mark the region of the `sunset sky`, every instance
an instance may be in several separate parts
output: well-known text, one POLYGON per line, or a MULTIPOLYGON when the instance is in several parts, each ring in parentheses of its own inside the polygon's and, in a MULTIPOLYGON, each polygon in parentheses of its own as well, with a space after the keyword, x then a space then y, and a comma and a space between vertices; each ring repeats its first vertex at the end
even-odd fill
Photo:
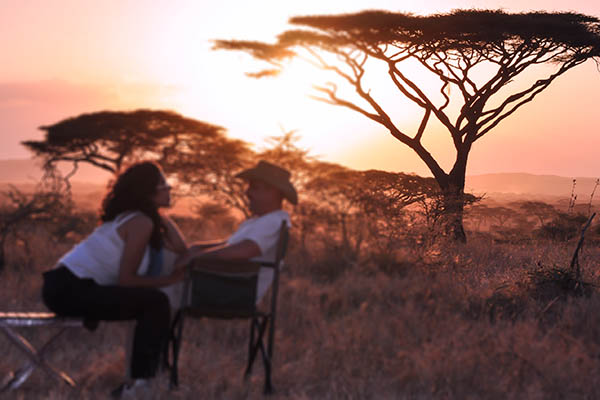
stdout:
MULTIPOLYGON (((370 9, 382 9, 423 14, 449 11, 456 8, 503 9, 509 12, 537 10, 572 11, 600 17, 600 0, 503 0, 439 0, 419 1, 347 0, 260 1, 222 0, 214 2, 174 0, 162 1, 120 0, 89 1, 73 0, 2 0, 0 6, 0 159, 28 158, 29 154, 18 142, 29 139, 42 139, 37 127, 84 113, 102 110, 171 109, 188 116, 225 127, 231 135, 264 146, 264 138, 295 129, 302 138, 300 144, 322 159, 361 169, 371 168, 429 174, 422 162, 378 125, 351 111, 326 105, 309 98, 311 84, 320 77, 318 72, 302 65, 294 66, 276 79, 254 80, 243 75, 262 67, 246 54, 211 50, 211 39, 273 40, 276 34, 289 27, 287 19, 296 15, 341 13, 370 9)), ((600 177, 600 69, 594 62, 588 61, 560 78, 535 100, 521 109, 475 145, 471 153, 468 174, 511 172, 600 177)), ((444 133, 431 131, 427 143, 447 169, 452 159, 444 133)), ((400 117, 408 126, 419 122, 409 111, 400 117)))

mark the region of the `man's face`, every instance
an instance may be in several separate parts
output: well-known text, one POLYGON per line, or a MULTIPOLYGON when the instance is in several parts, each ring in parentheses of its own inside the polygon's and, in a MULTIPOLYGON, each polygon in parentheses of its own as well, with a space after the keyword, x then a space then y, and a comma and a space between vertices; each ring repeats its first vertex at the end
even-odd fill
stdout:
POLYGON ((246 194, 249 201, 249 206, 250 210, 253 215, 262 215, 280 207, 281 201, 281 194, 279 190, 271 185, 261 180, 251 179, 248 183, 246 194))

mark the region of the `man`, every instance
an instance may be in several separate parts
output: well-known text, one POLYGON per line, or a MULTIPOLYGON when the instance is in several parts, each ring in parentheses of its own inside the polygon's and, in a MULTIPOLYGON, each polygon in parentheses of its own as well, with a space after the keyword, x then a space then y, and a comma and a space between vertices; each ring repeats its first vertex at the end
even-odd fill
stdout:
MULTIPOLYGON (((284 219, 290 228, 290 218, 288 213, 281 208, 284 199, 295 205, 297 204, 297 193, 290 180, 290 172, 266 161, 260 161, 256 166, 241 172, 236 177, 246 180, 249 184, 246 192, 252 217, 243 222, 235 232, 224 242, 202 243, 191 245, 187 256, 178 261, 179 265, 186 264, 192 259, 207 260, 206 268, 222 273, 233 272, 256 272, 255 267, 249 267, 243 264, 219 265, 211 265, 210 260, 237 261, 249 260, 274 262, 281 224, 284 219)), ((261 267, 258 271, 257 294, 257 300, 261 298, 270 286, 273 278, 273 269, 261 267)))

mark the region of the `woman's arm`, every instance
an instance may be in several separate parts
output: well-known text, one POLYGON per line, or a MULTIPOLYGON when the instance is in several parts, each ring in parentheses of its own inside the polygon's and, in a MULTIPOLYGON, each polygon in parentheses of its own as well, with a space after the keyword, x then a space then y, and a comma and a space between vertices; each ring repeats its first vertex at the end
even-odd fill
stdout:
POLYGON ((170 285, 183 279, 184 273, 184 269, 174 269, 172 275, 152 277, 137 275, 138 268, 150 239, 153 228, 153 223, 151 219, 144 215, 140 215, 132 218, 117 229, 124 242, 124 247, 120 265, 118 283, 120 286, 141 287, 161 287, 170 285))
POLYGON ((184 236, 174 221, 170 217, 166 216, 162 216, 166 229, 165 246, 170 250, 176 253, 181 254, 185 253, 188 249, 184 236))

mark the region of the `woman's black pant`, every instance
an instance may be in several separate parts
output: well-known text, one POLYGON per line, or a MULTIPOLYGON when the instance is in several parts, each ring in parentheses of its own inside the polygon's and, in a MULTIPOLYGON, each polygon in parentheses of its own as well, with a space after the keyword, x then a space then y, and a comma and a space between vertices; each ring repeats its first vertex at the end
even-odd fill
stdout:
POLYGON ((93 279, 83 279, 76 276, 67 267, 61 266, 45 273, 42 293, 44 302, 50 310, 61 316, 80 317, 90 320, 118 321, 131 320, 137 320, 135 330, 131 363, 131 378, 149 378, 155 375, 159 364, 161 352, 168 337, 170 322, 170 307, 168 298, 163 292, 153 288, 147 288, 99 285, 93 279))

